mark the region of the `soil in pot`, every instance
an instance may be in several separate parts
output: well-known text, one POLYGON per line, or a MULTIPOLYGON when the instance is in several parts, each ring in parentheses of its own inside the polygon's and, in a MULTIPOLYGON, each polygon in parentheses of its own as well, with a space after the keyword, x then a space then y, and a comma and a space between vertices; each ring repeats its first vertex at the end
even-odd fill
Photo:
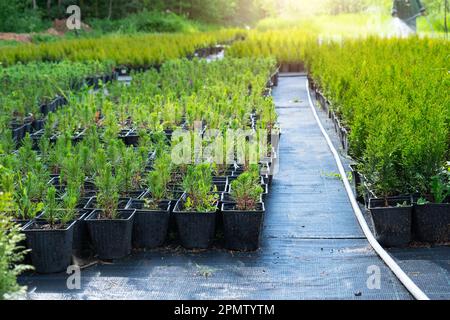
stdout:
POLYGON ((440 204, 434 203, 428 203, 423 205, 415 204, 413 210, 413 233, 415 240, 434 243, 450 241, 450 203, 444 203, 440 204))
POLYGON ((122 258, 130 254, 131 250, 132 233, 135 210, 118 210, 118 219, 102 219, 101 216, 102 210, 94 210, 86 219, 86 221, 93 246, 99 258, 103 260, 110 260, 122 258))
MULTIPOLYGON (((88 209, 93 210, 98 208, 97 201, 97 197, 93 196, 95 197, 91 197, 84 207, 84 209, 88 209)), ((125 209, 125 208, 130 200, 130 198, 119 198, 118 207, 118 209, 125 209)))
POLYGON ((31 259, 36 271, 40 273, 53 273, 66 271, 67 267, 71 264, 73 239, 73 232, 75 224, 75 221, 74 221, 60 229, 50 229, 47 222, 36 220, 25 227, 24 232, 26 235, 27 246, 31 249, 31 259))
POLYGON ((412 209, 410 197, 395 197, 387 199, 387 207, 385 199, 371 198, 369 201, 369 209, 371 213, 375 229, 376 237, 380 244, 387 247, 395 247, 406 246, 411 240, 412 218, 412 209))
POLYGON ((132 239, 133 247, 138 248, 155 248, 163 245, 167 237, 170 214, 170 201, 162 201, 158 203, 156 208, 148 208, 144 200, 138 200, 132 199, 127 208, 136 210, 133 226, 133 234, 132 239))
POLYGON ((265 209, 263 203, 257 204, 257 210, 251 211, 242 211, 237 209, 235 203, 222 203, 222 210, 224 228, 225 244, 226 248, 231 250, 246 251, 253 251, 259 249, 260 238, 263 222, 265 209))
POLYGON ((124 201, 128 198, 129 199, 140 199, 145 195, 146 191, 147 190, 135 190, 133 191, 128 191, 121 193, 121 195, 124 201))
POLYGON ((185 195, 183 195, 177 202, 173 211, 179 235, 180 241, 183 247, 190 249, 205 249, 211 246, 214 237, 217 211, 209 212, 195 212, 185 211, 184 207, 185 199, 185 195))

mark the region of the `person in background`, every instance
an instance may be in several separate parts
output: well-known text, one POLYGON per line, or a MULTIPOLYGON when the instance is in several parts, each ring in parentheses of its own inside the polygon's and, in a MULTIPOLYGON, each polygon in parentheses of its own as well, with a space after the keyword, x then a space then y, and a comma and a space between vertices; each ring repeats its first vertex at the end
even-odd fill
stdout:
POLYGON ((393 4, 392 15, 393 17, 397 17, 407 24, 413 32, 417 32, 417 26, 416 21, 417 17, 422 15, 426 15, 426 8, 422 4, 420 0, 393 0, 393 4))

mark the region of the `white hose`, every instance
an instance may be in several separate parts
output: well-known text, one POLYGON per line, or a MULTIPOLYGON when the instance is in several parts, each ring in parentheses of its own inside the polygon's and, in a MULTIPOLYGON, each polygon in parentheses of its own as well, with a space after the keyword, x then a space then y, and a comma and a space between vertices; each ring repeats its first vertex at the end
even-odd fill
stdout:
POLYGON ((339 155, 327 133, 322 125, 312 101, 310 93, 308 80, 306 78, 306 89, 308 94, 309 104, 311 109, 323 135, 325 138, 330 149, 333 154, 335 161, 337 165, 348 196, 360 226, 362 229, 364 234, 372 247, 375 251, 412 295, 418 300, 430 300, 427 296, 408 276, 385 250, 381 246, 371 232, 369 226, 368 226, 354 195, 339 155))

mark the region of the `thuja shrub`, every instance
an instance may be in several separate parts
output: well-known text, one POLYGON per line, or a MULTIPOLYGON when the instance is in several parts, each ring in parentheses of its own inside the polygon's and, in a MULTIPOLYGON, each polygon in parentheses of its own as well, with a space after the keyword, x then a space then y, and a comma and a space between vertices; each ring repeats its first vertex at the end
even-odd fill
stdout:
POLYGON ((0 48, 0 61, 4 67, 20 62, 25 63, 35 61, 52 62, 66 60, 83 62, 88 61, 112 61, 116 64, 134 66, 146 66, 154 64, 159 64, 167 60, 184 57, 193 53, 197 49, 203 48, 230 41, 243 35, 243 30, 231 29, 212 32, 185 34, 181 33, 169 34, 144 34, 122 35, 110 35, 98 38, 72 39, 48 43, 20 45, 16 47, 11 46, 0 48))
POLYGON ((12 222, 12 217, 4 213, 11 210, 12 200, 11 195, 6 193, 0 192, 0 300, 16 297, 19 294, 23 294, 24 288, 17 284, 16 280, 18 275, 30 267, 21 264, 25 252, 23 247, 18 244, 24 240, 24 235, 19 230, 19 226, 12 222))
POLYGON ((441 170, 449 155, 450 102, 448 92, 450 81, 448 73, 448 62, 449 42, 440 40, 411 38, 407 39, 391 39, 370 38, 363 40, 346 40, 341 43, 312 44, 307 48, 306 57, 307 65, 318 86, 331 101, 331 107, 340 117, 343 123, 350 131, 350 154, 360 162, 360 170, 364 173, 379 195, 390 195, 411 192, 427 193, 432 178, 441 170))
POLYGON ((273 57, 280 63, 293 63, 305 61, 305 48, 310 41, 316 41, 317 37, 316 31, 312 29, 305 30, 303 29, 290 29, 288 30, 281 30, 261 32, 254 31, 249 33, 245 39, 236 42, 228 49, 226 54, 233 57, 243 58, 244 57, 273 57))
POLYGON ((39 103, 49 102, 58 94, 65 94, 72 89, 75 84, 80 83, 88 76, 101 75, 112 72, 112 64, 108 62, 100 63, 95 61, 82 63, 78 62, 63 61, 58 63, 33 62, 26 65, 22 64, 18 64, 10 67, 0 68, 0 99, 1 113, 9 113, 14 112, 16 116, 25 116, 31 114, 36 115, 38 112, 39 103))

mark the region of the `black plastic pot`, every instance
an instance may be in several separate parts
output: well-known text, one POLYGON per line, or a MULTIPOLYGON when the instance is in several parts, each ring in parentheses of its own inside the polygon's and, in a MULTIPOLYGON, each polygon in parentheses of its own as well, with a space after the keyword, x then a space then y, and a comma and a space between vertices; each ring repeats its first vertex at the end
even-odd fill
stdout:
POLYGON ((228 177, 226 176, 214 176, 212 177, 213 181, 214 184, 219 183, 228 184, 228 177))
POLYGON ((40 273, 53 273, 65 271, 71 263, 72 256, 73 232, 75 221, 71 222, 65 229, 47 230, 41 228, 48 222, 37 220, 25 227, 24 232, 26 235, 27 246, 31 251, 31 259, 36 271, 40 273))
POLYGON ((40 113, 44 115, 44 116, 48 115, 49 111, 48 105, 45 103, 43 104, 41 104, 39 108, 40 108, 40 113))
POLYGON ((95 210, 87 216, 86 221, 93 246, 98 255, 99 258, 103 260, 109 260, 122 258, 130 254, 131 250, 132 233, 135 210, 119 210, 119 219, 98 219, 101 210, 95 210))
POLYGON ((163 201, 159 203, 159 210, 150 210, 144 208, 144 200, 138 200, 132 199, 126 209, 136 209, 136 211, 133 226, 133 234, 132 239, 133 247, 138 248, 155 248, 163 245, 167 237, 170 215, 170 201, 163 201))
POLYGON ((91 247, 91 243, 88 229, 87 224, 85 220, 88 215, 93 211, 89 210, 80 210, 77 218, 75 222, 73 233, 73 243, 72 247, 75 255, 80 255, 91 247))
POLYGON ((134 130, 130 130, 124 138, 124 142, 126 145, 131 146, 131 145, 137 147, 139 144, 139 136, 134 130))
POLYGON ((415 239, 419 241, 436 243, 437 242, 446 242, 450 241, 450 204, 448 203, 439 204, 433 203, 427 203, 429 204, 419 205, 415 204, 413 208, 413 234, 415 239))
POLYGON ((57 100, 54 100, 52 101, 47 104, 48 112, 48 113, 52 113, 56 111, 57 107, 57 100))
POLYGON ((354 183, 356 195, 357 202, 358 201, 362 203, 364 202, 364 196, 361 192, 361 187, 360 187, 362 183, 362 177, 357 170, 357 165, 355 164, 351 164, 349 165, 352 175, 352 179, 354 183))
POLYGON ((79 131, 74 133, 72 137, 72 141, 74 144, 78 143, 83 140, 83 139, 85 135, 86 129, 81 129, 83 130, 79 130, 79 131))
POLYGON ((199 248, 200 249, 205 249, 210 246, 214 237, 217 209, 212 212, 189 212, 183 211, 184 204, 186 195, 184 194, 177 202, 173 211, 175 218, 180 239, 182 246, 189 249, 199 248))
POLYGON ((147 191, 145 190, 136 190, 134 191, 129 191, 121 193, 121 195, 124 201, 126 201, 126 199, 140 199, 145 195, 147 191))
POLYGON ((33 128, 32 121, 26 121, 24 124, 24 136, 28 133, 32 134, 31 133, 33 132, 33 128))
POLYGON ((216 188, 218 193, 219 192, 227 192, 228 190, 228 182, 214 182, 213 180, 213 184, 216 188))
POLYGON ((35 119, 32 123, 33 128, 33 132, 35 132, 43 129, 45 124, 45 120, 43 119, 35 119))
POLYGON ((23 125, 19 125, 12 128, 13 139, 17 142, 20 142, 23 138, 25 135, 25 125, 21 124, 23 125))
POLYGON ((373 198, 369 200, 369 209, 371 213, 375 229, 376 237, 380 244, 387 247, 406 246, 411 241, 412 219, 412 214, 411 197, 394 197, 392 198, 388 198, 388 207, 385 206, 385 199, 375 199, 373 198), (406 206, 402 206, 404 202, 406 202, 406 206))
POLYGON ((264 203, 258 203, 258 210, 254 211, 242 211, 236 210, 234 203, 223 203, 222 206, 223 224, 226 248, 231 250, 246 251, 253 251, 259 248, 261 232, 262 228, 265 210, 264 203))
POLYGON ((273 86, 278 86, 279 75, 279 71, 277 68, 277 70, 271 77, 271 81, 273 86))

